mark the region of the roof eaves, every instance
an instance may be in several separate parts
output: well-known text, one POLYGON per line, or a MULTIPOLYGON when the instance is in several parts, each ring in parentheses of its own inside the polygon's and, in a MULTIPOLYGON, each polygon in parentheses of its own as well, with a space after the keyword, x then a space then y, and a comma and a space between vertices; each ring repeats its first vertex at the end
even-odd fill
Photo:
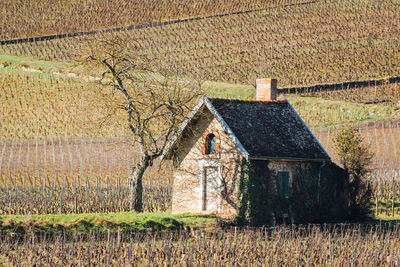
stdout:
POLYGON ((163 160, 168 154, 173 146, 189 123, 195 115, 200 109, 203 106, 204 102, 204 97, 203 97, 190 113, 188 116, 181 125, 177 132, 171 139, 167 144, 161 156, 161 160, 163 160))
POLYGON ((299 115, 294 108, 290 103, 288 100, 287 102, 289 106, 300 120, 307 130, 311 135, 320 147, 321 149, 327 157, 328 158, 324 160, 331 160, 330 156, 329 155, 312 132, 308 127, 301 117, 299 115))
POLYGON ((331 161, 330 158, 294 158, 286 157, 288 158, 282 157, 270 157, 254 156, 250 156, 249 159, 252 160, 267 160, 286 161, 309 161, 316 162, 331 161))
POLYGON ((248 151, 247 151, 233 132, 229 126, 218 112, 214 107, 208 98, 204 97, 204 102, 207 107, 210 111, 220 123, 223 127, 226 133, 232 140, 235 144, 239 150, 246 159, 247 160, 249 159, 249 155, 248 151))

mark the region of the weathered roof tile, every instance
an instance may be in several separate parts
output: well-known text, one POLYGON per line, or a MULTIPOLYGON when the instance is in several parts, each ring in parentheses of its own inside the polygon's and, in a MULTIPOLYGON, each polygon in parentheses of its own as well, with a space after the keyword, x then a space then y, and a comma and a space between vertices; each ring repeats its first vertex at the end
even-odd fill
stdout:
POLYGON ((295 111, 287 101, 251 101, 230 99, 208 98, 211 104, 224 120, 251 157, 298 159, 329 159, 329 157, 313 135, 302 121, 295 111))

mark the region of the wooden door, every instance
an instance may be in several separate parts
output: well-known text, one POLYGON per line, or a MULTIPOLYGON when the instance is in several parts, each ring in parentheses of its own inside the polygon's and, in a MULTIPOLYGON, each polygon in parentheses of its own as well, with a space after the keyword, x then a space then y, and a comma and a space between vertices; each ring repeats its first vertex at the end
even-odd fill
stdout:
POLYGON ((202 192, 202 211, 213 212, 217 211, 218 207, 219 191, 220 183, 219 172, 217 167, 205 167, 204 172, 204 176, 202 192))

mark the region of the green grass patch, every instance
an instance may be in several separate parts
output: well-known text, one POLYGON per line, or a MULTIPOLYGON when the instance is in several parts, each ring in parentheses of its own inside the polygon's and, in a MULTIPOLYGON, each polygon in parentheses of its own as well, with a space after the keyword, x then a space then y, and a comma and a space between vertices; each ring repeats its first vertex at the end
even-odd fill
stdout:
POLYGON ((80 214, 58 215, 18 215, 0 216, 0 231, 5 232, 23 233, 30 232, 41 233, 39 232, 54 233, 66 232, 71 234, 95 232, 116 231, 175 231, 184 228, 205 228, 214 226, 217 221, 215 216, 207 215, 188 214, 150 213, 120 212, 122 213, 102 213, 80 214))
POLYGON ((303 97, 296 95, 285 95, 280 97, 284 99, 288 99, 289 101, 305 122, 310 126, 331 126, 340 124, 359 123, 364 123, 370 121, 382 121, 389 120, 393 117, 396 117, 397 110, 393 106, 382 104, 369 105, 343 101, 328 100, 317 97, 303 97))
POLYGON ((234 84, 219 82, 206 81, 204 84, 204 88, 207 96, 212 97, 221 98, 244 99, 254 99, 255 97, 255 87, 250 85, 234 84))
POLYGON ((8 65, 0 69, 3 71, 24 71, 21 67, 31 68, 31 69, 43 72, 55 72, 69 69, 69 65, 65 63, 53 61, 47 61, 39 60, 27 57, 14 56, 8 55, 0 55, 0 65, 8 65))
MULTIPOLYGON (((344 124, 363 123, 373 121, 384 121, 399 118, 400 112, 394 105, 379 104, 370 105, 344 101, 329 100, 318 97, 304 97, 297 95, 288 94, 279 96, 280 99, 288 99, 292 105, 309 127, 326 127, 344 124)), ((0 68, 0 73, 10 72, 19 73, 17 72, 29 73, 29 75, 52 79, 56 78, 73 79, 78 79, 80 78, 68 77, 68 73, 72 72, 78 75, 90 76, 90 75, 98 77, 100 73, 86 72, 81 67, 53 61, 45 61, 35 60, 31 58, 14 56, 0 55, 0 65, 4 66, 0 68), (53 72, 59 72, 63 75, 54 75, 53 72), (34 70, 30 73, 26 68, 34 70), (41 70, 36 73, 35 70, 41 70)), ((253 85, 237 84, 233 84, 221 82, 205 81, 203 84, 204 91, 207 96, 212 97, 239 99, 255 99, 255 88, 253 85)), ((162 76, 152 75, 149 79, 160 80, 162 76)), ((187 83, 186 78, 182 78, 182 83, 187 83)))
POLYGON ((392 216, 384 214, 381 214, 374 216, 374 219, 378 220, 387 221, 400 221, 400 215, 398 214, 394 214, 396 215, 392 216))

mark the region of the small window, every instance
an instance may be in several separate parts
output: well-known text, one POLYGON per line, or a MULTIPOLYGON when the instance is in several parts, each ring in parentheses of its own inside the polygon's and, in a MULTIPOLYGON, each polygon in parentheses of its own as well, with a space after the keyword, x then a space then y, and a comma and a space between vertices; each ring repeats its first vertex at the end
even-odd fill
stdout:
POLYGON ((283 198, 288 198, 289 196, 289 172, 285 171, 279 171, 277 174, 277 191, 278 197, 283 198))
POLYGON ((207 136, 206 143, 207 147, 206 154, 216 154, 216 142, 217 144, 216 136, 214 134, 210 134, 207 136))

